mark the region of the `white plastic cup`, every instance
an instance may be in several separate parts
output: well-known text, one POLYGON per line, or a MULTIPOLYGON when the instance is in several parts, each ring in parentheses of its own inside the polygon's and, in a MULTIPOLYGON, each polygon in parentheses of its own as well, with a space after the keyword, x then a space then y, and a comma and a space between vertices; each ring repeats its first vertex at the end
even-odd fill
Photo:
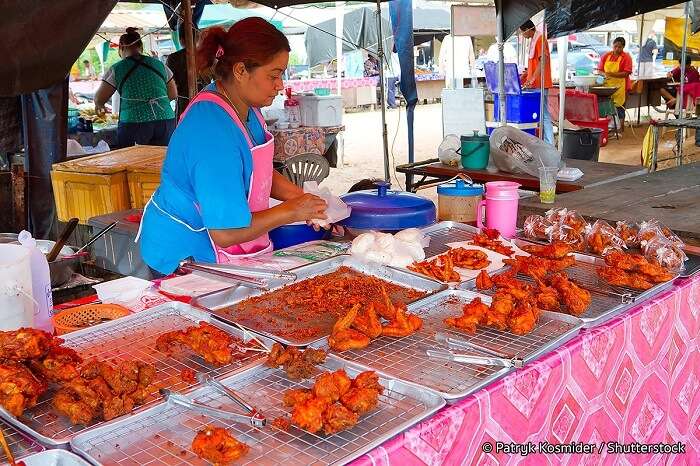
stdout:
POLYGON ((556 195, 556 189, 557 175, 559 170, 558 167, 539 167, 538 169, 540 186, 540 202, 549 204, 554 203, 556 195))

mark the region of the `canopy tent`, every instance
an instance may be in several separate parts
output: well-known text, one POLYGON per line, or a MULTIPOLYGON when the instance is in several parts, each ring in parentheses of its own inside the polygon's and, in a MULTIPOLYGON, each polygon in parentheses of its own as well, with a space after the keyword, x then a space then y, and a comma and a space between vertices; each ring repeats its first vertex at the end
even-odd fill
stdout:
MULTIPOLYGON (((343 17, 343 53, 359 49, 366 49, 376 54, 378 48, 379 36, 375 10, 364 7, 347 12, 343 17)), ((333 60, 337 57, 335 33, 336 29, 336 19, 331 19, 318 24, 308 29, 305 35, 305 42, 309 66, 313 67, 333 60)), ((390 23, 382 16, 382 33, 384 50, 392 51, 393 43, 390 23)))
POLYGON ((413 15, 413 24, 414 44, 418 45, 434 39, 442 40, 450 31, 450 12, 448 9, 428 8, 414 8, 412 13, 413 15))

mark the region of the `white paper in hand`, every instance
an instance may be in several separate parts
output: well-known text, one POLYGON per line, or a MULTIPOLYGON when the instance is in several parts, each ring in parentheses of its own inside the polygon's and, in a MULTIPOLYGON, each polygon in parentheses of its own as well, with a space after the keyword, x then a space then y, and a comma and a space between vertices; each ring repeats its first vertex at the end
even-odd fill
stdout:
POLYGON ((323 228, 327 228, 332 224, 349 217, 352 209, 337 196, 333 195, 327 187, 319 188, 317 181, 306 181, 303 186, 304 192, 315 195, 323 199, 327 204, 326 219, 314 219, 310 222, 323 228))

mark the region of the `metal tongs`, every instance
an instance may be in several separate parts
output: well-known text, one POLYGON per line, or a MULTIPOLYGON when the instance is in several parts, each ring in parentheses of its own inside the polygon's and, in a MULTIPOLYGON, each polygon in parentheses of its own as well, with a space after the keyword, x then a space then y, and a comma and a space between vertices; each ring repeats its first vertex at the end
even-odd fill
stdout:
POLYGON ((229 281, 251 288, 262 290, 269 290, 269 285, 266 279, 278 279, 295 280, 298 276, 289 272, 270 270, 241 267, 228 264, 219 264, 197 263, 187 260, 180 262, 180 269, 184 271, 189 271, 198 275, 209 275, 229 281))
POLYGON ((435 333, 435 340, 448 346, 449 351, 431 350, 425 351, 429 357, 463 363, 507 367, 522 368, 524 364, 523 358, 514 357, 467 341, 441 332, 435 333), (471 353, 463 353, 453 352, 452 349, 464 349, 481 352, 489 356, 471 353))
POLYGON ((206 415, 248 424, 257 427, 265 427, 267 418, 247 403, 231 389, 226 387, 218 381, 207 375, 202 373, 197 373, 197 380, 202 384, 208 386, 218 393, 227 397, 233 401, 248 413, 247 415, 209 406, 199 402, 191 400, 186 396, 163 388, 159 391, 166 401, 198 412, 206 415))

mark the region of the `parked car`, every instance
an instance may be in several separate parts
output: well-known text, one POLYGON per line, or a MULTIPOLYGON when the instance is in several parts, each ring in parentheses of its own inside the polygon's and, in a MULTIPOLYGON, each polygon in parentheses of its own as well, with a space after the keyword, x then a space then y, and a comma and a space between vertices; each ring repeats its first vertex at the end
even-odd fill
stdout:
MULTIPOLYGON (((567 53, 567 81, 576 73, 576 68, 584 68, 592 71, 597 68, 601 56, 593 49, 588 47, 584 44, 579 42, 570 41, 567 53)), ((559 59, 556 41, 550 41, 550 52, 552 77, 553 81, 559 82, 559 59)))

